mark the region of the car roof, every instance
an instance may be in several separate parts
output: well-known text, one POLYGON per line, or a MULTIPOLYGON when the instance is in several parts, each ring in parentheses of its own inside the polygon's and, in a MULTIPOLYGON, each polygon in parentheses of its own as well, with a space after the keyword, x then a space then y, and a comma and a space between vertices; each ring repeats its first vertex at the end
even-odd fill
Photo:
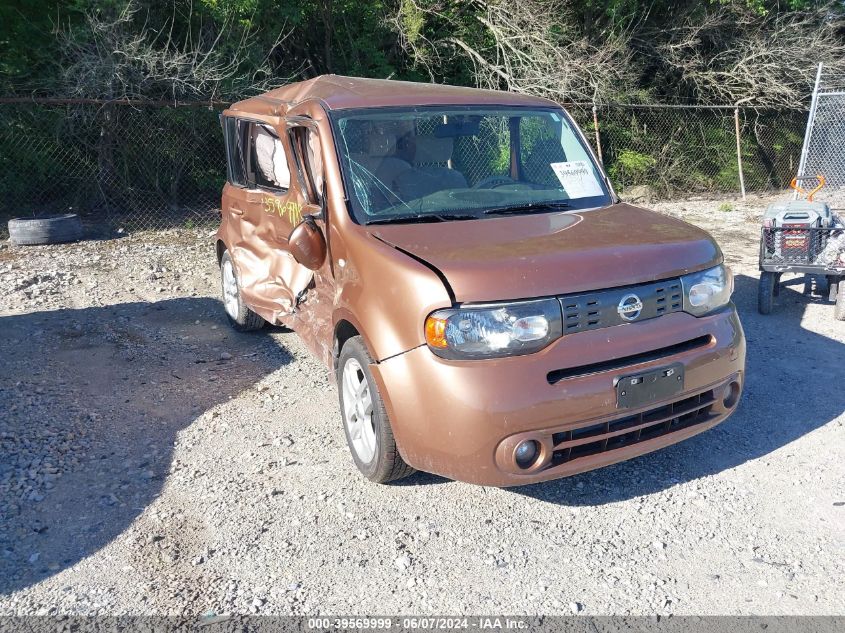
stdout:
POLYGON ((510 92, 453 86, 440 84, 350 77, 335 75, 322 75, 309 80, 290 84, 233 104, 230 110, 269 115, 278 114, 300 103, 310 100, 319 100, 329 110, 393 106, 465 105, 534 106, 547 107, 557 105, 550 100, 510 92))

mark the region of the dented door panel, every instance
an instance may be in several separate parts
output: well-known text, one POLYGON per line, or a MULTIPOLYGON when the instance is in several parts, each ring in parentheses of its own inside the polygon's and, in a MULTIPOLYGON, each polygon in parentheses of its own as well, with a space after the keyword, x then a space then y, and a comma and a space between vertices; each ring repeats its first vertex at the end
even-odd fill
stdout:
POLYGON ((334 152, 330 128, 320 105, 307 103, 292 109, 287 113, 288 124, 314 131, 311 143, 296 144, 296 137, 288 135, 288 141, 293 147, 291 155, 295 162, 293 176, 297 182, 297 193, 302 203, 323 208, 322 217, 316 218, 315 222, 326 240, 328 254, 322 266, 312 274, 296 309, 282 318, 283 324, 296 331, 310 352, 328 367, 333 366, 333 318, 336 302, 335 271, 333 249, 341 244, 335 244, 333 226, 339 212, 345 213, 345 208, 339 208, 333 202, 337 197, 332 190, 332 183, 327 182, 325 190, 322 185, 326 181, 325 158, 334 152))
MULTIPOLYGON (((313 272, 298 264, 288 251, 288 235, 301 218, 302 209, 307 200, 301 192, 298 182, 292 178, 286 191, 259 187, 252 183, 240 188, 227 182, 223 196, 223 220, 218 234, 231 253, 237 272, 242 295, 252 309, 270 323, 279 323, 281 317, 292 313, 296 307, 297 296, 305 290, 312 281, 313 272)), ((294 166, 291 160, 291 149, 286 137, 284 126, 273 125, 273 129, 284 148, 289 170, 293 173, 294 166)))

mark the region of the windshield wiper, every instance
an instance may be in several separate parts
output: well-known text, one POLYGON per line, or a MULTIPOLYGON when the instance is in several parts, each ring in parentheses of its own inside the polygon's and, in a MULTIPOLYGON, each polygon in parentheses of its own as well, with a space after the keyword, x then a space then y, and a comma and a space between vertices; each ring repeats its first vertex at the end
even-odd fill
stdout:
POLYGON ((501 215, 525 213, 536 212, 543 212, 551 210, 563 210, 572 208, 570 203, 565 202, 539 202, 535 203, 531 203, 490 208, 483 211, 484 215, 501 215))
POLYGON ((366 225, 401 223, 412 223, 441 222, 457 220, 465 220, 478 219, 479 216, 470 214, 416 214, 412 215, 392 216, 391 217, 379 218, 366 222, 366 225))

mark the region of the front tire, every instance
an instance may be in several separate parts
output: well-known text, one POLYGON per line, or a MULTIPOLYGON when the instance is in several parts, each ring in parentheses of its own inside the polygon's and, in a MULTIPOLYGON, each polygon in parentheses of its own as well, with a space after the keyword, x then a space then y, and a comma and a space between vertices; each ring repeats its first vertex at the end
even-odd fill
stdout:
POLYGON ((385 483, 406 477, 414 473, 414 469, 407 465, 399 454, 384 404, 370 370, 373 361, 360 336, 355 336, 346 341, 341 351, 338 365, 337 378, 341 412, 347 443, 357 468, 369 480, 378 483, 385 483))
POLYGON ((220 261, 222 297, 225 311, 230 324, 235 330, 242 332, 259 330, 266 325, 266 321, 252 310, 244 302, 240 290, 240 286, 231 256, 228 251, 224 251, 220 261))

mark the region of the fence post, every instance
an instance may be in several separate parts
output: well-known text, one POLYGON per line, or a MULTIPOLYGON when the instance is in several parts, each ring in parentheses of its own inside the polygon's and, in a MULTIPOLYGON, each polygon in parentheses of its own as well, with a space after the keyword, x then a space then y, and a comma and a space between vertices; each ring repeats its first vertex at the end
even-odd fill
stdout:
POLYGON ((735 133, 736 137, 736 147, 738 171, 741 191, 743 201, 746 201, 746 194, 742 164, 741 147, 740 127, 739 114, 739 109, 737 106, 734 110, 735 133))
MULTIPOLYGON (((818 66, 808 117, 798 170, 796 176, 803 175, 806 165, 810 141, 812 137, 818 103, 821 80, 823 67, 823 63, 820 62, 818 66)), ((799 193, 797 189, 793 192, 793 199, 798 199, 799 193)))
POLYGON ((599 161, 603 166, 603 160, 601 143, 600 139, 599 124, 597 114, 597 107, 594 103, 592 109, 594 127, 596 148, 599 161))

